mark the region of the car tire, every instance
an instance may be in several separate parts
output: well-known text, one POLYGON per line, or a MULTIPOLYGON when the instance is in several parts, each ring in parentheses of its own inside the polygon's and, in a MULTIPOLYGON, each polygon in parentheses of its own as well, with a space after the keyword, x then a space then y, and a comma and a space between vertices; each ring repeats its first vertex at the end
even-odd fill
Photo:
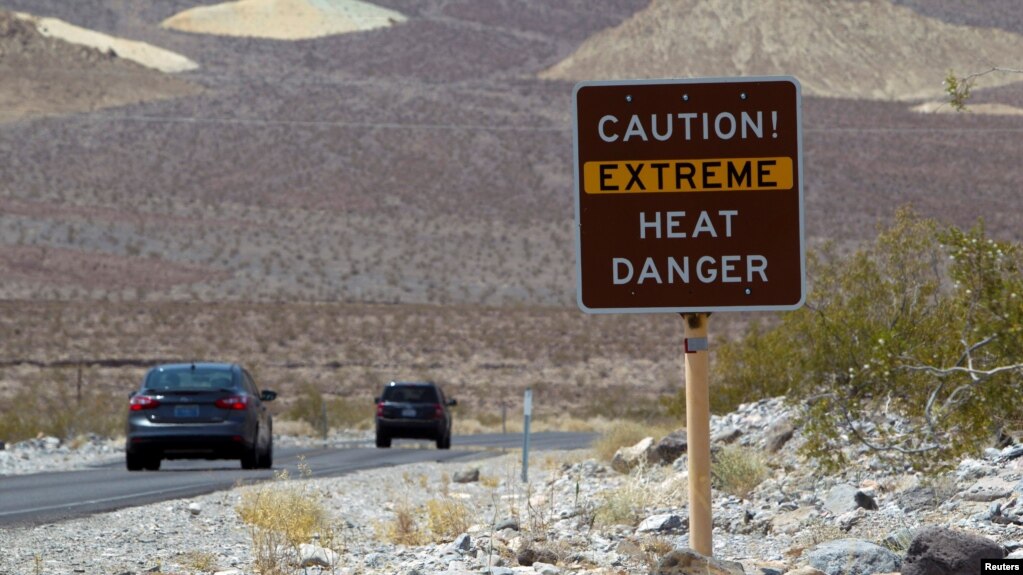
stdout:
POLYGON ((258 459, 257 468, 264 469, 270 469, 273 465, 273 449, 272 438, 258 459))
POLYGON ((144 469, 145 457, 140 453, 126 452, 126 467, 128 471, 140 471, 144 469))
POLYGON ((149 455, 143 458, 143 466, 145 470, 150 471, 159 471, 161 464, 161 457, 158 455, 149 455))
POLYGON ((378 431, 376 435, 376 448, 391 448, 391 437, 386 434, 382 432, 378 431))
POLYGON ((440 449, 450 449, 451 440, 450 431, 448 433, 441 437, 436 440, 437 448, 440 449))
POLYGON ((254 445, 252 447, 247 449, 242 453, 240 462, 242 469, 249 470, 256 469, 260 460, 258 446, 254 445))

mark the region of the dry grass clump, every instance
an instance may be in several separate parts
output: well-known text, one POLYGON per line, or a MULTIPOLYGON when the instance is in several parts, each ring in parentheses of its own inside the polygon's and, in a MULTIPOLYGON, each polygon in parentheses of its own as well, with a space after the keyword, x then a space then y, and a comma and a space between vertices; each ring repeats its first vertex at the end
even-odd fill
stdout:
POLYGON ((770 472, 766 459, 761 451, 737 445, 725 445, 716 455, 711 470, 716 487, 724 492, 744 499, 765 479, 769 476, 770 472))
POLYGON ((410 546, 423 545, 432 542, 448 541, 469 530, 473 523, 474 514, 468 503, 449 497, 441 497, 428 499, 423 506, 417 506, 404 499, 395 506, 393 518, 378 525, 377 532, 379 537, 394 544, 410 546))
POLYGON ((193 551, 183 554, 179 559, 180 564, 190 572, 205 573, 213 573, 218 570, 216 558, 212 553, 200 551, 193 551))
POLYGON ((241 519, 249 528, 253 546, 254 566, 262 575, 275 575, 287 573, 291 567, 297 565, 300 545, 311 542, 316 536, 332 541, 333 534, 319 497, 308 490, 288 482, 288 473, 284 471, 277 474, 277 481, 244 491, 236 510, 241 519))
POLYGON ((647 469, 641 466, 623 480, 621 484, 600 494, 598 502, 593 511, 593 524, 599 526, 608 526, 621 524, 635 526, 646 516, 649 509, 655 507, 662 507, 667 504, 679 508, 685 506, 688 501, 688 484, 681 474, 677 474, 670 468, 655 468, 647 469))

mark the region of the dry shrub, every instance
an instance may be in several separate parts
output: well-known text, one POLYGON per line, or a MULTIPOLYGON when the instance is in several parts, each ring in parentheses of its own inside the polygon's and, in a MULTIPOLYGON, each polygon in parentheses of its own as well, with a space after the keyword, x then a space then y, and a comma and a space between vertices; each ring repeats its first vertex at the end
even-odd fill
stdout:
POLYGON ((331 532, 319 498, 305 489, 286 482, 288 478, 287 472, 280 472, 275 482, 244 491, 236 510, 242 520, 249 528, 252 541, 255 567, 262 575, 276 575, 288 572, 289 564, 297 562, 299 545, 312 541, 315 535, 331 532))
POLYGON ((646 516, 649 509, 669 504, 673 507, 682 507, 688 502, 688 482, 680 475, 675 473, 670 467, 646 469, 641 466, 624 479, 620 485, 601 493, 597 504, 593 511, 593 524, 601 526, 622 524, 635 526, 646 516))
POLYGON ((427 529, 435 540, 449 540, 467 531, 472 524, 472 514, 465 502, 449 498, 431 499, 426 502, 427 522, 427 529))
POLYGON ((217 571, 216 557, 210 552, 192 551, 184 554, 178 559, 182 566, 190 572, 211 573, 217 571))
POLYGON ((412 546, 422 545, 428 542, 428 537, 426 531, 418 522, 416 509, 406 500, 402 500, 394 509, 395 518, 377 525, 377 536, 393 544, 412 546))
POLYGON ((769 476, 770 471, 766 463, 766 459, 761 451, 737 445, 726 445, 718 452, 712 467, 712 474, 717 488, 727 493, 744 499, 765 479, 769 476))

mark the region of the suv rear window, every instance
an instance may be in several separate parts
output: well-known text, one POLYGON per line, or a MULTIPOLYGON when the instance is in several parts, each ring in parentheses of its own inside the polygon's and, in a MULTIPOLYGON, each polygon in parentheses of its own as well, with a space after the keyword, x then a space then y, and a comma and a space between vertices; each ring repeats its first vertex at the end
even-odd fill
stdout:
POLYGON ((154 371, 147 377, 145 388, 159 390, 205 390, 230 389, 234 387, 230 371, 219 369, 200 369, 162 370, 154 371))
POLYGON ((422 385, 414 386, 410 386, 394 385, 396 386, 386 386, 382 397, 383 401, 407 403, 439 403, 437 393, 435 387, 422 385))

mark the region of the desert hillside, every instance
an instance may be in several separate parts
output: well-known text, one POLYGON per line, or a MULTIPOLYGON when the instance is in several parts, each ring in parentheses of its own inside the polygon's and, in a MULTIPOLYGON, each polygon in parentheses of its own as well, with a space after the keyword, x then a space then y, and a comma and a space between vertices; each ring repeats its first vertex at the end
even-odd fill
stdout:
POLYGON ((146 101, 180 97, 198 93, 199 87, 167 73, 193 69, 196 65, 186 58, 141 42, 134 42, 84 29, 53 18, 39 18, 29 14, 5 12, 0 5, 0 78, 0 123, 47 115, 60 115, 92 111, 146 101))
MULTIPOLYGON (((540 74, 544 78, 565 80, 780 75, 793 75, 800 79, 806 96, 885 100, 911 100, 940 97, 944 92, 940 81, 949 68, 966 74, 1017 61, 1023 50, 1023 36, 997 28, 948 23, 886 0, 853 2, 846 0, 776 0, 737 2, 730 0, 654 0, 650 6, 613 28, 590 37, 571 56, 540 74)), ((997 86, 1020 80, 1008 74, 985 76, 977 86, 997 86)))

